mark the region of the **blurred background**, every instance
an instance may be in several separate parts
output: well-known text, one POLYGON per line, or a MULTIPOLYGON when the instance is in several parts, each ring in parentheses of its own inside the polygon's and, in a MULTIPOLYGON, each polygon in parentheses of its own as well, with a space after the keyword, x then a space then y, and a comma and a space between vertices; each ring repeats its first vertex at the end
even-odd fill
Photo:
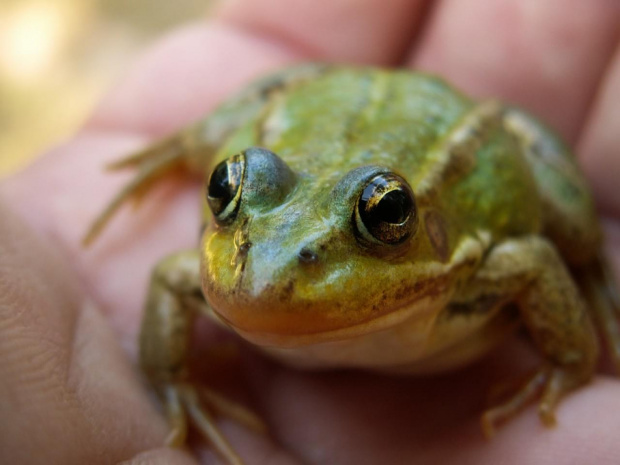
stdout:
POLYGON ((205 16, 211 0, 0 0, 0 178, 25 165, 43 150, 67 137, 78 127, 107 88, 119 77, 132 61, 156 36, 178 24, 205 16))

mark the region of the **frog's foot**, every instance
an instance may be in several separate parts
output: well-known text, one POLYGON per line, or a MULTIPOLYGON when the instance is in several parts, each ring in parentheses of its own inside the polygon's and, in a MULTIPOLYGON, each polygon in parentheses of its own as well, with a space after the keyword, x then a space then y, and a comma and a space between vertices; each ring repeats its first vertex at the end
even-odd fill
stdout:
POLYGON ((167 416, 172 430, 166 439, 166 445, 170 447, 183 447, 186 442, 188 430, 188 416, 203 436, 222 457, 231 465, 243 465, 243 461, 235 451, 216 424, 215 417, 227 417, 240 423, 254 431, 262 433, 266 432, 266 426, 258 416, 244 407, 227 399, 207 388, 197 388, 189 384, 179 383, 166 385, 162 390, 163 398, 167 416))
POLYGON ((592 378, 598 359, 598 346, 596 336, 583 299, 573 278, 556 249, 547 239, 535 236, 508 240, 494 247, 471 281, 470 289, 492 289, 495 296, 502 292, 516 304, 522 320, 534 343, 544 359, 544 363, 510 399, 486 411, 482 417, 483 432, 488 436, 492 436, 496 425, 513 417, 529 403, 540 396, 539 415, 545 427, 555 425, 555 410, 558 403, 565 394, 586 383, 592 378))
POLYGON ((210 390, 190 383, 188 360, 194 318, 198 312, 207 314, 211 311, 202 296, 200 268, 201 255, 200 250, 195 249, 176 253, 161 260, 153 271, 140 334, 140 364, 145 374, 162 399, 172 430, 167 440, 168 445, 178 447, 185 445, 190 420, 213 446, 215 450, 231 464, 241 464, 242 462, 217 427, 214 417, 219 416, 227 417, 257 431, 264 431, 265 427, 256 415, 210 390))
POLYGON ((112 171, 128 168, 137 168, 137 172, 133 179, 117 194, 91 225, 83 240, 84 245, 90 244, 99 234, 122 205, 130 200, 139 201, 158 181, 175 172, 182 172, 195 171, 198 156, 192 146, 191 133, 182 132, 165 139, 156 144, 136 153, 109 164, 106 168, 112 171))
POLYGON ((511 419, 539 397, 538 411, 541 422, 547 427, 552 427, 556 425, 555 411, 559 402, 564 395, 583 382, 576 374, 569 370, 551 365, 544 365, 533 374, 508 400, 485 411, 481 418, 481 424, 484 435, 488 438, 494 437, 497 426, 511 419))

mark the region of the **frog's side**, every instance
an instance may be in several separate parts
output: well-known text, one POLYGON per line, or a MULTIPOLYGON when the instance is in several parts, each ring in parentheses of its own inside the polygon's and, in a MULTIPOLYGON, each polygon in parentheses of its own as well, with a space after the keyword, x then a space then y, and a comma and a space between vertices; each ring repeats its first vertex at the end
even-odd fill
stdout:
MULTIPOLYGON (((123 200, 149 184, 167 170, 181 165, 212 174, 207 190, 203 239, 199 250, 180 253, 161 262, 153 276, 141 338, 141 362, 167 402, 177 444, 184 439, 183 402, 190 413, 202 410, 187 394, 185 362, 191 315, 199 306, 266 351, 297 366, 355 366, 382 370, 437 371, 460 365, 481 355, 523 321, 546 362, 511 402, 485 413, 487 431, 530 399, 532 392, 542 391, 541 418, 552 424, 554 406, 564 393, 590 379, 597 359, 597 345, 585 304, 566 266, 583 268, 598 263, 599 229, 587 189, 568 150, 533 119, 517 110, 492 101, 476 104, 435 78, 416 73, 310 65, 294 68, 262 81, 228 102, 203 122, 118 165, 140 165, 141 173, 94 226, 95 234, 123 200), (201 287, 210 305, 198 298, 201 287), (391 200, 381 203, 389 192, 391 200)), ((600 277, 590 279, 590 295, 607 285, 600 277)), ((599 304, 599 313, 609 313, 611 307, 599 304)))

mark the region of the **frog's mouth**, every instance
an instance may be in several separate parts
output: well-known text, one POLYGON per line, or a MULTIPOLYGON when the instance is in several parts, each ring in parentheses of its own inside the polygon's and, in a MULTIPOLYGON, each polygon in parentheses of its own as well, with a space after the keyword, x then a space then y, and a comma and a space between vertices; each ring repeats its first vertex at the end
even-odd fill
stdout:
POLYGON ((435 320, 438 310, 444 304, 428 297, 422 297, 418 299, 395 308, 388 308, 379 316, 345 326, 329 329, 303 330, 303 324, 296 325, 292 331, 286 331, 284 325, 270 330, 261 325, 261 327, 254 327, 239 321, 233 321, 225 315, 214 309, 214 315, 226 326, 230 328, 246 340, 258 346, 284 348, 291 348, 311 345, 321 343, 346 340, 381 331, 400 325, 406 321, 410 323, 415 321, 420 333, 425 333, 435 320))

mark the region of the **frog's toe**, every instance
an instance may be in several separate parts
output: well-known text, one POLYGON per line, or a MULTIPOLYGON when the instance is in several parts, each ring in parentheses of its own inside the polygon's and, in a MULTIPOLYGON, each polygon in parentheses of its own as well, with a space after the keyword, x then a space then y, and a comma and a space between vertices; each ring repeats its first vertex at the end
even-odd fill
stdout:
POLYGON ((209 411, 201 401, 196 389, 188 386, 184 386, 182 392, 182 401, 186 409, 194 424, 203 436, 223 458, 225 458, 230 465, 244 465, 242 460, 217 426, 214 418, 209 411))
POLYGON ((247 428, 255 432, 263 434, 267 434, 267 427, 260 417, 244 406, 225 397, 213 390, 206 387, 202 387, 201 392, 202 399, 215 411, 217 415, 231 419, 243 425, 247 428))
POLYGON ((565 394, 584 382, 579 372, 551 365, 545 365, 531 375, 528 379, 509 399, 485 411, 481 419, 481 425, 484 435, 488 438, 494 436, 498 426, 510 420, 540 396, 538 411, 539 417, 544 426, 553 428, 556 424, 555 412, 559 402, 565 394))
POLYGON ((184 446, 186 442, 188 429, 187 418, 180 396, 178 387, 174 386, 167 386, 164 390, 164 404, 170 428, 170 432, 166 438, 165 442, 166 446, 170 447, 179 448, 184 446))
POLYGON ((537 371, 507 400, 502 403, 488 409, 483 414, 481 418, 481 426, 485 437, 490 438, 494 436, 498 426, 516 416, 522 409, 533 401, 540 392, 548 378, 547 371, 544 367, 537 371))
POLYGON ((154 185, 174 172, 189 172, 196 171, 199 163, 187 142, 187 133, 181 132, 141 151, 121 159, 106 166, 108 170, 114 171, 131 167, 138 169, 134 177, 109 203, 106 207, 92 223, 82 241, 85 246, 90 244, 101 232, 121 206, 129 200, 139 201, 154 185))
POLYGON ((554 427, 557 423, 555 415, 555 411, 559 402, 563 396, 577 385, 582 382, 575 377, 573 373, 567 370, 558 368, 552 368, 547 378, 538 408, 538 412, 542 423, 547 427, 554 427))
POLYGON ((231 465, 240 465, 244 463, 216 424, 215 416, 226 417, 238 422, 255 431, 262 433, 266 431, 266 426, 258 416, 244 407, 207 388, 199 388, 189 384, 169 384, 163 389, 166 411, 171 430, 166 440, 166 444, 170 447, 183 447, 186 443, 188 427, 188 418, 215 450, 231 465))

